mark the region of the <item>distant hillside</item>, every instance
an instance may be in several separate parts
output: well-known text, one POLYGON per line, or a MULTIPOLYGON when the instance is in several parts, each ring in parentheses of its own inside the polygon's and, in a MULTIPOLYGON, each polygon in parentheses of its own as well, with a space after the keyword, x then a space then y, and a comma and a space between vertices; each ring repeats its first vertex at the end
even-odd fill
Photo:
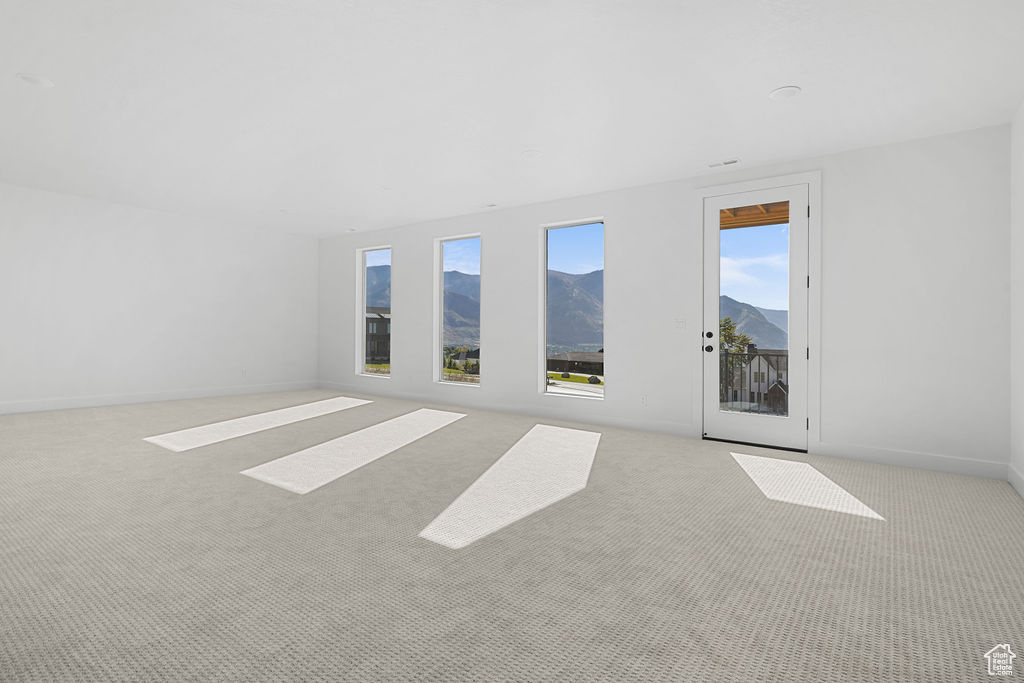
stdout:
MULTIPOLYGON (((548 344, 566 348, 590 348, 603 345, 603 269, 584 274, 572 274, 555 271, 548 271, 548 344)), ((458 271, 445 271, 444 276, 444 345, 480 347, 480 275, 463 273, 458 271)), ((367 304, 371 306, 390 306, 390 266, 375 266, 367 268, 366 281, 367 304)))
POLYGON ((480 275, 463 273, 458 271, 445 271, 444 276, 444 317, 443 344, 450 346, 468 346, 472 348, 480 348, 480 275))
POLYGON ((444 317, 443 340, 444 345, 453 346, 468 346, 472 348, 480 348, 480 301, 450 290, 446 290, 444 298, 444 317))
POLYGON ((445 291, 451 291, 478 301, 480 300, 480 274, 468 274, 453 270, 444 272, 444 287, 445 291))
MULTIPOLYGON (((761 310, 749 304, 737 301, 723 294, 720 298, 720 318, 729 318, 736 324, 738 332, 749 336, 753 342, 760 348, 775 349, 783 349, 788 348, 787 332, 771 322, 761 310)), ((781 312, 767 309, 773 315, 781 312)))
POLYGON ((578 278, 577 283, 580 288, 588 293, 598 301, 603 302, 603 270, 598 270, 588 273, 574 276, 567 274, 562 274, 578 278))
MULTIPOLYGON (((548 344, 567 348, 603 346, 603 270, 582 274, 571 274, 554 271, 548 271, 549 328, 548 344)), ((479 346, 480 276, 447 270, 444 274, 445 303, 444 312, 446 326, 444 340, 445 345, 479 346)))
POLYGON ((787 310, 765 309, 766 308, 755 307, 769 322, 788 334, 788 320, 789 316, 787 310))
POLYGON ((547 320, 548 332, 547 345, 569 347, 603 345, 603 270, 582 274, 572 274, 548 270, 548 305, 547 320))

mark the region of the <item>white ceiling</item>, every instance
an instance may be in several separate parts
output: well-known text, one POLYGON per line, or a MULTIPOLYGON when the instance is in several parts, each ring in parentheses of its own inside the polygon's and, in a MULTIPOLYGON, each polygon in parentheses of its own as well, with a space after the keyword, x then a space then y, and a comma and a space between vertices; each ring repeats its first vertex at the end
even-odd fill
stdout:
POLYGON ((318 234, 377 228, 484 210, 486 204, 508 206, 704 174, 710 162, 737 156, 748 166, 1007 122, 1024 95, 1024 3, 1019 0, 560 0, 0 0, 0 181, 294 232, 318 234), (804 94, 790 101, 769 101, 767 92, 787 83, 803 86, 804 94), (23 71, 53 80, 54 88, 33 87, 14 77, 23 71))

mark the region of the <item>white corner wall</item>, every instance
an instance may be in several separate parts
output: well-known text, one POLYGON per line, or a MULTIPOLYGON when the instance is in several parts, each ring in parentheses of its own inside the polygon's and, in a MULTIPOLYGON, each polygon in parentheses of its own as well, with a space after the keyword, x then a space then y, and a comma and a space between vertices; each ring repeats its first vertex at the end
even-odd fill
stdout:
POLYGON ((1019 390, 1024 384, 1024 102, 1015 115, 1012 126, 1011 161, 1011 273, 1012 277, 1011 294, 1011 316, 1012 326, 1010 347, 1011 351, 1011 387, 1011 451, 1009 471, 1009 480, 1020 494, 1024 497, 1024 399, 1019 390))
POLYGON ((811 452, 1005 479, 1009 447, 1009 380, 1000 340, 1009 336, 1009 126, 1001 126, 695 180, 629 189, 322 240, 320 256, 320 379, 324 387, 527 413, 541 416, 700 435, 701 186, 821 169, 823 182, 821 350, 821 406, 811 452), (542 224, 603 216, 606 224, 605 329, 607 392, 603 402, 542 394, 538 390, 539 229, 542 224), (432 381, 433 239, 477 232, 483 236, 482 309, 482 384, 478 389, 432 381), (363 377, 355 373, 355 248, 385 244, 393 246, 392 378, 363 377))
POLYGON ((308 387, 316 386, 318 240, 243 230, 170 214, 0 184, 0 413, 308 387))
POLYGON ((823 172, 822 231, 820 440, 809 448, 821 454, 1005 479, 1009 447, 1009 380, 1001 341, 1009 338, 1009 126, 1000 126, 827 156, 819 161, 823 172))

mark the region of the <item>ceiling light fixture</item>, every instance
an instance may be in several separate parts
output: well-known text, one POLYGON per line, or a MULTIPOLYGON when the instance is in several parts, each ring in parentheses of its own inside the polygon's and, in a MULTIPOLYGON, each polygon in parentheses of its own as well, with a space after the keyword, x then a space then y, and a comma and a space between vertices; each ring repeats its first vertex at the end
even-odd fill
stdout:
POLYGON ((715 162, 708 164, 708 168, 713 168, 725 166, 732 165, 739 163, 740 159, 738 158, 732 158, 721 161, 715 162))
POLYGON ((775 100, 786 100, 795 97, 803 91, 799 86, 791 85, 776 88, 769 93, 769 98, 775 100))
POLYGON ((25 83, 38 87, 45 88, 51 88, 55 86, 54 82, 44 77, 34 74, 24 72, 16 74, 16 77, 25 83))

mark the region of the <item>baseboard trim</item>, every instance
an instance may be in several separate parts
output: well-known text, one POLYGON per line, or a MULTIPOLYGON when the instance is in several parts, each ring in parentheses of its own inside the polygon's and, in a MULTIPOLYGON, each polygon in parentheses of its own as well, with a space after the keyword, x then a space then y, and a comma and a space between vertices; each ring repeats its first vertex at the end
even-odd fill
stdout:
MULTIPOLYGON (((837 443, 826 442, 809 444, 808 452, 812 454, 955 474, 1002 480, 1007 480, 1007 462, 970 459, 956 456, 837 443)), ((395 391, 389 385, 386 392, 374 392, 371 386, 321 380, 319 387, 341 392, 383 396, 396 399, 423 402, 440 406, 460 406, 539 417, 539 411, 523 405, 489 406, 479 402, 452 400, 447 396, 425 396, 395 391)), ((668 423, 657 421, 616 420, 597 415, 584 419, 554 411, 544 411, 544 416, 565 421, 660 432, 701 439, 700 431, 689 424, 668 423)))
POLYGON ((526 416, 541 420, 556 420, 568 423, 597 425, 627 429, 642 430, 700 439, 700 429, 689 423, 653 420, 615 419, 603 414, 583 417, 568 410, 561 410, 560 402, 552 401, 541 409, 534 405, 523 403, 511 403, 496 405, 478 400, 478 393, 462 387, 452 387, 452 396, 425 396, 409 392, 395 391, 389 385, 386 391, 375 391, 372 383, 391 384, 371 377, 359 385, 321 380, 319 387, 358 396, 378 397, 420 402, 432 406, 470 408, 526 416), (473 396, 466 397, 466 391, 473 396))
POLYGON ((1008 474, 1008 480, 1011 485, 1022 498, 1024 498, 1024 473, 1023 473, 1012 465, 1007 466, 1008 474))
POLYGON ((280 383, 253 385, 238 385, 226 387, 212 387, 129 394, 113 394, 70 397, 60 397, 4 402, 0 403, 0 415, 116 405, 197 398, 282 391, 315 389, 319 387, 319 382, 310 380, 280 383))
MULTIPOLYGON (((374 394, 365 387, 330 381, 296 381, 280 383, 202 388, 131 394, 115 394, 37 399, 0 403, 0 415, 160 401, 281 391, 306 390, 319 388, 359 394, 374 394)), ((807 451, 812 454, 1002 480, 1007 480, 1024 499, 1024 475, 1012 465, 1003 462, 971 459, 947 455, 826 442, 811 445, 807 451)), ((550 417, 571 422, 586 422, 624 428, 645 429, 699 438, 690 425, 671 424, 659 421, 627 421, 600 419, 580 420, 575 417, 554 414, 550 417)), ((470 401, 460 402, 389 391, 386 395, 398 399, 468 407, 480 407, 470 401)), ((537 412, 521 406, 511 406, 505 411, 537 417, 537 412)), ((484 408, 501 412, 501 408, 484 408)))
POLYGON ((979 460, 939 454, 836 443, 819 443, 810 445, 809 450, 811 454, 850 459, 889 465, 1001 480, 1007 480, 1007 462, 979 460))

